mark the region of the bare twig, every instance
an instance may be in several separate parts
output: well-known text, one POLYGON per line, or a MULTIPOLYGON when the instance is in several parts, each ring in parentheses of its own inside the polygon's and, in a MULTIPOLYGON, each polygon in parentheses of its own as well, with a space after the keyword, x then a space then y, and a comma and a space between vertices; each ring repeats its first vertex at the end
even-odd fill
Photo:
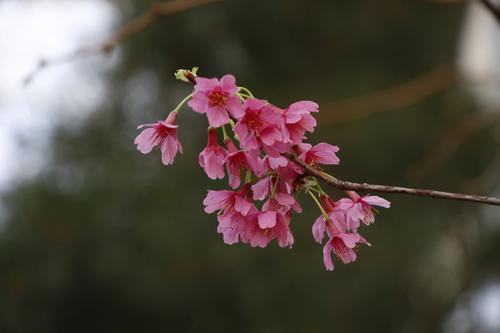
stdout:
POLYGON ((319 121, 321 124, 330 123, 342 123, 356 120, 373 114, 391 111, 411 105, 430 97, 448 88, 457 81, 458 76, 454 67, 449 64, 445 64, 433 69, 432 70, 417 77, 408 82, 386 89, 375 91, 363 96, 357 97, 351 99, 322 104, 322 111, 330 110, 319 115, 319 121))
POLYGON ((163 2, 153 5, 143 14, 129 22, 117 31, 107 40, 97 45, 79 48, 75 51, 57 58, 47 59, 41 59, 34 70, 25 77, 24 84, 28 85, 40 72, 49 67, 69 62, 85 56, 101 53, 109 53, 120 43, 143 30, 155 22, 161 17, 204 5, 221 1, 222 0, 175 0, 163 2))
POLYGON ((292 154, 287 154, 287 157, 304 168, 306 174, 313 176, 323 181, 330 186, 341 190, 358 191, 366 191, 375 192, 394 193, 421 196, 442 199, 456 200, 473 202, 500 206, 500 199, 491 197, 445 192, 425 189, 420 189, 381 185, 376 185, 364 183, 357 183, 340 180, 322 171, 307 164, 296 156, 292 154))

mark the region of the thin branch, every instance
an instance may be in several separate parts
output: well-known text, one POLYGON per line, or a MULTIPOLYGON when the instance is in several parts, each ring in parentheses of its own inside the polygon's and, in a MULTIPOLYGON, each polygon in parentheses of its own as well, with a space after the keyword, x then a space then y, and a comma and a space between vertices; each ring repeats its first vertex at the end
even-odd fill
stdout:
POLYGON ((157 21, 161 17, 180 12, 204 5, 222 1, 220 0, 175 0, 163 2, 153 5, 143 14, 129 22, 113 34, 110 38, 99 44, 80 48, 75 51, 57 58, 47 59, 41 59, 34 70, 26 76, 23 82, 27 85, 32 82, 35 77, 42 71, 48 68, 75 60, 82 57, 95 54, 102 53, 106 54, 111 52, 118 45, 143 30, 157 21))
POLYGON ((376 185, 364 183, 357 183, 340 180, 322 171, 307 164, 303 161, 293 154, 287 154, 287 157, 304 168, 306 174, 320 179, 328 185, 341 190, 362 191, 392 193, 429 197, 433 198, 466 201, 500 206, 500 199, 492 197, 479 196, 475 195, 445 192, 425 189, 420 189, 381 185, 376 185))
POLYGON ((415 104, 432 96, 448 88, 458 80, 458 75, 453 65, 446 64, 437 67, 407 82, 388 88, 372 92, 362 96, 340 101, 325 103, 322 107, 323 111, 318 120, 321 124, 330 123, 343 123, 353 121, 377 113, 392 111, 415 104), (330 112, 323 112, 326 110, 330 110, 330 112))

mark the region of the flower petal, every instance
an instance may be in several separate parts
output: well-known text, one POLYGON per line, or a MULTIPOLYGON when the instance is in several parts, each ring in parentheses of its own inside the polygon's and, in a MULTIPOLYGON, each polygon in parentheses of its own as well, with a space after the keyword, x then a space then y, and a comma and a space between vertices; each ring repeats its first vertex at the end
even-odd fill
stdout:
POLYGON ((366 196, 362 198, 362 200, 370 205, 380 206, 381 207, 386 208, 390 208, 390 204, 391 205, 389 201, 378 196, 366 196))
POLYGON ((277 221, 277 215, 276 211, 270 211, 258 215, 258 223, 260 228, 263 229, 273 228, 276 225, 277 221))
POLYGON ((229 116, 227 112, 223 108, 219 107, 212 107, 208 109, 207 114, 208 119, 210 126, 215 127, 219 127, 228 123, 229 123, 229 116))
POLYGON ((334 265, 331 257, 331 253, 333 249, 332 244, 332 239, 330 239, 325 245, 323 249, 323 259, 325 267, 327 271, 333 271, 334 269, 334 265))
POLYGON ((323 216, 319 216, 316 220, 312 227, 312 232, 313 236, 317 243, 321 244, 322 243, 325 231, 325 220, 323 216))
POLYGON ((151 152, 152 150, 157 144, 154 139, 156 131, 156 129, 152 128, 148 128, 144 130, 136 137, 136 138, 134 142, 137 146, 137 148, 141 153, 146 154, 151 152))

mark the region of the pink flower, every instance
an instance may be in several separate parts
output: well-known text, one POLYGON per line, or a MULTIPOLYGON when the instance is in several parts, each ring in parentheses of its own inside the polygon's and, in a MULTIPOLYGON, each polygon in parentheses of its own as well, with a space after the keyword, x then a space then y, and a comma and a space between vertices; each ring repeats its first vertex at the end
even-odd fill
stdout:
POLYGON ((206 114, 211 127, 219 127, 228 123, 230 119, 230 115, 235 118, 240 118, 243 114, 243 106, 240 98, 236 95, 238 88, 235 83, 235 78, 231 75, 226 75, 219 80, 214 78, 210 79, 199 77, 196 78, 195 90, 192 98, 187 104, 196 112, 206 114))
MULTIPOLYGON (((317 243, 321 244, 323 241, 325 231, 330 238, 334 235, 340 233, 346 233, 348 229, 346 223, 345 214, 340 211, 336 211, 329 209, 323 204, 328 216, 327 220, 323 215, 319 216, 313 225, 312 230, 313 236, 317 243)), ((322 202, 325 202, 324 198, 322 202)))
POLYGON ((375 221, 373 205, 385 208, 390 208, 390 202, 378 196, 367 196, 361 197, 355 192, 349 190, 348 194, 351 198, 343 198, 337 202, 337 209, 345 211, 347 216, 347 225, 350 230, 357 230, 361 222, 368 226, 375 221))
POLYGON ((288 210, 293 209, 297 212, 301 212, 301 208, 300 206, 292 194, 293 192, 293 187, 288 183, 286 178, 281 176, 268 176, 264 177, 252 186, 253 196, 254 200, 263 200, 270 195, 270 198, 275 200, 280 206, 284 207, 288 210))
POLYGON ((357 257, 356 255, 355 248, 357 244, 362 243, 369 245, 367 241, 357 233, 338 233, 333 235, 330 239, 326 244, 323 250, 323 258, 325 266, 328 271, 332 271, 334 268, 333 262, 331 256, 331 251, 345 264, 350 263, 355 261, 357 257))
POLYGON ((331 165, 338 165, 340 162, 340 160, 336 154, 339 150, 339 147, 335 146, 325 143, 320 143, 314 146, 306 143, 302 143, 296 146, 300 154, 299 157, 301 159, 305 162, 310 165, 320 164, 331 165))
POLYGON ((326 232, 329 238, 323 249, 323 258, 326 269, 330 271, 334 268, 331 256, 332 251, 344 264, 356 261, 356 254, 354 249, 358 243, 370 245, 365 239, 356 232, 348 232, 346 224, 345 216, 344 212, 332 210, 333 206, 332 205, 333 201, 324 195, 322 198, 323 203, 328 214, 328 220, 323 215, 319 217, 313 225, 312 230, 314 239, 321 244, 326 230, 326 232))
POLYGON ((210 179, 220 179, 224 178, 224 165, 227 151, 218 144, 217 139, 217 133, 215 128, 210 128, 208 132, 208 141, 207 145, 203 151, 199 155, 199 163, 202 167, 210 179))
POLYGON ((251 171, 255 174, 261 174, 261 168, 259 160, 258 151, 254 150, 247 152, 238 149, 235 145, 231 139, 226 139, 225 143, 227 148, 229 152, 226 157, 225 162, 229 177, 229 184, 232 188, 236 188, 240 186, 241 180, 241 173, 244 169, 251 171))
POLYGON ((269 200, 264 204, 262 213, 257 214, 256 218, 248 224, 244 236, 245 241, 249 242, 252 247, 266 247, 273 239, 277 239, 279 247, 287 247, 291 248, 294 242, 294 238, 289 226, 291 219, 291 215, 287 210, 282 208, 276 200, 269 200))
POLYGON ((221 211, 221 213, 225 213, 229 211, 235 211, 245 216, 249 213, 253 205, 250 198, 248 198, 248 186, 244 186, 238 191, 218 190, 220 191, 209 190, 207 195, 203 202, 205 206, 205 212, 210 214, 216 211, 221 211))
POLYGON ((137 146, 137 148, 141 153, 146 154, 151 152, 153 148, 159 145, 162 153, 162 161, 164 165, 169 165, 173 163, 177 152, 183 153, 183 149, 177 137, 177 125, 175 125, 177 114, 176 112, 171 112, 165 121, 159 121, 155 123, 145 124, 139 126, 138 129, 145 128, 136 138, 134 142, 137 146))
POLYGON ((274 157, 269 155, 266 155, 263 160, 264 165, 265 165, 268 170, 275 170, 282 167, 286 167, 287 166, 289 161, 284 157, 280 155, 274 157))
POLYGON ((248 226, 253 224, 257 216, 258 212, 255 206, 252 205, 247 215, 242 215, 241 213, 231 210, 217 216, 218 222, 217 232, 223 235, 224 242, 229 245, 236 243, 238 243, 241 237, 244 243, 249 241, 245 238, 244 233, 248 230, 248 226))
POLYGON ((265 177, 264 177, 252 186, 253 196, 254 200, 264 200, 267 196, 272 190, 273 186, 272 177, 268 176, 267 176, 265 177))
POLYGON ((264 149, 268 153, 272 153, 274 157, 281 152, 287 151, 287 146, 281 142, 283 138, 281 129, 281 125, 282 118, 280 112, 265 101, 256 99, 247 99, 244 105, 245 109, 245 113, 238 121, 234 129, 240 140, 241 147, 246 150, 264 149))
POLYGON ((248 229, 248 224, 255 220, 258 211, 249 198, 249 186, 246 185, 236 192, 224 190, 218 191, 209 191, 203 202, 205 206, 205 213, 219 212, 217 218, 219 222, 217 229, 218 233, 223 234, 225 244, 233 244, 238 242, 244 231, 248 229))
POLYGON ((301 143, 304 137, 306 131, 313 132, 317 124, 316 119, 309 113, 314 112, 318 112, 318 104, 310 101, 302 101, 291 104, 283 113, 284 119, 284 127, 283 131, 288 142, 294 145, 301 143))

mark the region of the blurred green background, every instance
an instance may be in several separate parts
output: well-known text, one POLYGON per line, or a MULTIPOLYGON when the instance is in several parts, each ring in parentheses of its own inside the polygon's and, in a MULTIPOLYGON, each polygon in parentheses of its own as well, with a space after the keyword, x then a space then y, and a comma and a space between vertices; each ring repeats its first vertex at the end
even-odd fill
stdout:
MULTIPOLYGON (((179 133, 185 151, 170 168, 161 164, 158 151, 143 157, 133 144, 137 125, 163 118, 191 88, 173 78, 175 69, 200 66, 200 75, 209 77, 232 73, 258 96, 283 107, 297 100, 312 99, 322 106, 319 126, 309 141, 324 141, 341 146, 342 166, 329 169, 337 177, 354 181, 427 187, 453 191, 477 190, 492 195, 499 182, 467 186, 489 169, 498 151, 498 129, 492 124, 469 138, 422 179, 411 178, 411 172, 463 117, 482 113, 482 108, 476 97, 460 81, 425 100, 388 112, 380 112, 351 122, 335 123, 335 116, 343 114, 331 102, 348 99, 410 80, 441 65, 455 63, 466 6, 443 5, 425 1, 305 1, 297 0, 253 1, 225 1, 166 17, 120 46, 121 64, 106 74, 106 99, 81 124, 61 126, 53 136, 48 166, 38 177, 18 184, 1 197, 6 212, 0 237, 0 332, 440 332, 500 332, 500 326, 481 326, 481 292, 498 289, 500 273, 499 208, 486 209, 479 205, 386 194, 394 207, 381 211, 375 224, 361 232, 374 246, 359 248, 357 263, 346 265, 336 262, 335 272, 326 273, 322 261, 322 248, 311 239, 311 226, 319 212, 306 198, 301 199, 305 210, 291 222, 296 241, 292 250, 281 249, 274 243, 266 249, 255 249, 243 244, 227 246, 216 232, 216 217, 204 214, 202 202, 207 190, 225 188, 227 183, 208 180, 196 160, 206 141, 206 119, 186 109, 181 112, 179 133)), ((123 23, 145 11, 152 1, 118 2, 113 1, 123 23)), ((500 313, 499 299, 493 305, 493 316, 500 313)), ((342 194, 331 189, 334 198, 342 194)))

